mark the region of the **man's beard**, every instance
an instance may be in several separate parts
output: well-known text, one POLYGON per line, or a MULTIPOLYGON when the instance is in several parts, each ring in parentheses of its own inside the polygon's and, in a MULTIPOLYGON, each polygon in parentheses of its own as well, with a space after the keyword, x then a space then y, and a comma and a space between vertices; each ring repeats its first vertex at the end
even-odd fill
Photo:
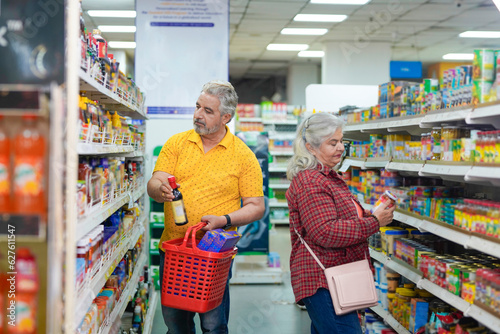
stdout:
MULTIPOLYGON (((196 120, 194 120, 193 123, 195 132, 200 135, 209 135, 217 132, 220 128, 220 124, 218 124, 211 128, 205 128, 201 126, 202 125, 196 123, 196 120)), ((200 123, 206 126, 206 124, 200 121, 197 123, 200 123)))

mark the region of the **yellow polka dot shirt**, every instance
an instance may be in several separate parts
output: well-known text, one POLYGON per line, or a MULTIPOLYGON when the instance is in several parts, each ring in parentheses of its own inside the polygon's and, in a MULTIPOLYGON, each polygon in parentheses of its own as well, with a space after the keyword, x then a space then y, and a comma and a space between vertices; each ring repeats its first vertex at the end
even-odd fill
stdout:
POLYGON ((163 241, 175 239, 184 237, 188 227, 201 221, 201 217, 205 215, 225 215, 238 210, 241 206, 241 197, 258 197, 263 196, 263 182, 262 171, 255 155, 242 140, 230 133, 229 129, 226 125, 226 135, 218 145, 205 154, 201 137, 193 130, 186 131, 172 136, 164 145, 158 157, 154 171, 163 171, 175 176, 184 200, 189 224, 182 226, 175 226, 170 202, 166 202, 164 206, 165 220, 165 227, 160 240, 160 250, 163 241))

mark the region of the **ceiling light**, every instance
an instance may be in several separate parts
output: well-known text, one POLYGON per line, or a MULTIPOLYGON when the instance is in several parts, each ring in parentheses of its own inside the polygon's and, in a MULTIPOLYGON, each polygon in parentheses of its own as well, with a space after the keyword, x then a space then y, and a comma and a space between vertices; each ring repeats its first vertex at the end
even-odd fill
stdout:
POLYGON ((317 4, 326 4, 345 5, 362 5, 366 4, 372 0, 311 0, 310 3, 317 4))
POLYGON ((300 51, 305 50, 310 46, 306 44, 270 44, 267 46, 267 50, 276 51, 300 51))
POLYGON ((317 28, 319 29, 311 28, 286 28, 282 29, 281 34, 288 35, 323 35, 327 33, 329 29, 317 28))
POLYGON ((109 17, 128 18, 135 18, 136 16, 136 11, 130 10, 88 10, 87 14, 92 17, 109 17))
POLYGON ((313 58, 311 57, 319 58, 324 57, 324 51, 301 51, 298 53, 298 57, 304 57, 313 58))
POLYGON ((493 0, 494 3, 498 10, 500 11, 500 0, 493 0))
POLYGON ((115 41, 111 41, 107 43, 110 48, 125 49, 132 49, 136 48, 136 42, 131 42, 115 41))
POLYGON ((340 22, 344 21, 347 17, 347 15, 334 15, 314 14, 298 14, 294 17, 294 21, 298 21, 317 22, 340 22))
POLYGON ((442 56, 442 59, 449 60, 473 60, 474 56, 472 53, 449 53, 442 56))
POLYGON ((106 32, 125 33, 135 33, 136 31, 136 27, 134 26, 124 26, 106 25, 101 25, 97 27, 102 32, 106 32))
POLYGON ((459 37, 466 38, 500 38, 500 31, 466 31, 464 32, 459 34, 459 37))

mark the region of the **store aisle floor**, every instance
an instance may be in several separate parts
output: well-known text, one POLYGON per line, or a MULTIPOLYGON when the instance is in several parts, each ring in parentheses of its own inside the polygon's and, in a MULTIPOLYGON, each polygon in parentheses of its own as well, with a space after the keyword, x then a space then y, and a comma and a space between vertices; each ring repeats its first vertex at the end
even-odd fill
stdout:
MULTIPOLYGON (((310 332, 310 320, 306 311, 301 309, 294 304, 294 298, 290 283, 289 261, 290 245, 290 236, 288 226, 278 226, 270 230, 270 251, 279 252, 284 279, 282 284, 246 284, 230 285, 230 291, 231 305, 229 327, 229 334, 301 334, 310 332)), ((166 333, 166 327, 163 322, 160 302, 158 302, 152 330, 152 334, 161 334, 166 333)), ((197 333, 200 333, 198 317, 194 317, 197 327, 197 333)))

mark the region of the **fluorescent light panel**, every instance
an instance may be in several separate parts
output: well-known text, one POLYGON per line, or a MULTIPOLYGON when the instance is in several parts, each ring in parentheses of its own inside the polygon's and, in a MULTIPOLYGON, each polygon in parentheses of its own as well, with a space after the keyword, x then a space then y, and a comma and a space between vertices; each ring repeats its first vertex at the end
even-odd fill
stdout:
POLYGON ((466 31, 459 34, 459 37, 466 38, 500 38, 500 31, 466 31))
POLYGON ((92 17, 108 17, 127 18, 135 18, 136 16, 136 11, 130 10, 88 10, 87 14, 92 17))
POLYGON ((109 41, 108 44, 109 48, 126 49, 132 49, 136 48, 136 42, 132 42, 116 41, 109 41))
POLYGON ((335 15, 313 14, 298 14, 294 17, 294 21, 313 22, 340 22, 344 21, 347 17, 347 15, 335 15))
POLYGON ((286 28, 282 29, 281 34, 288 35, 323 35, 327 33, 329 29, 319 28, 286 28))
POLYGON ((125 33, 135 33, 136 31, 136 27, 134 26, 127 26, 109 25, 102 25, 98 26, 98 28, 101 32, 106 32, 125 33))
POLYGON ((267 50, 276 51, 300 51, 305 50, 310 46, 306 44, 270 44, 267 46, 267 50))
POLYGON ((442 58, 446 60, 473 60, 474 56, 472 53, 449 53, 442 56, 442 58))
POLYGON ((298 57, 317 58, 325 57, 324 56, 324 51, 301 51, 298 53, 298 57))
POLYGON ((493 0, 493 2, 499 11, 500 11, 500 0, 493 0))
POLYGON ((315 4, 325 4, 344 5, 362 5, 366 4, 372 0, 311 0, 310 3, 315 4))

